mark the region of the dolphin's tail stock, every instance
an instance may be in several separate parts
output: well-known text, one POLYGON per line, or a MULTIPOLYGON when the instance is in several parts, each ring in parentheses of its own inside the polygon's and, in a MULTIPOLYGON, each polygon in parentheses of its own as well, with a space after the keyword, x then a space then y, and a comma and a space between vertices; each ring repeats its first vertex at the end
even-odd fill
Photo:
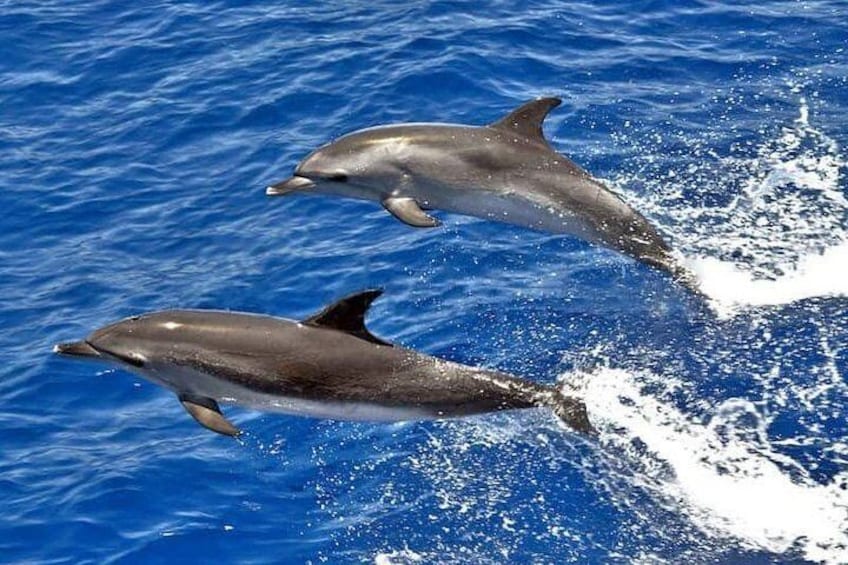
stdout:
POLYGON ((672 257, 670 257, 662 261, 654 263, 656 267, 670 275, 675 282, 684 288, 697 298, 706 301, 708 298, 701 288, 700 283, 695 274, 690 270, 682 265, 672 257))
POLYGON ((548 404, 556 416, 560 419, 567 425, 577 431, 589 435, 596 435, 596 431, 590 422, 585 403, 574 397, 565 395, 557 389, 551 389, 548 404))
POLYGON ((679 263, 670 252, 664 253, 662 257, 650 256, 642 256, 638 257, 639 260, 659 270, 669 274, 675 282, 683 287, 692 294, 701 299, 706 300, 707 296, 705 295, 695 274, 690 270, 679 263))
POLYGON ((691 293, 699 298, 706 300, 707 296, 700 287, 700 283, 693 272, 677 263, 675 263, 670 271, 669 271, 676 282, 685 288, 691 293))

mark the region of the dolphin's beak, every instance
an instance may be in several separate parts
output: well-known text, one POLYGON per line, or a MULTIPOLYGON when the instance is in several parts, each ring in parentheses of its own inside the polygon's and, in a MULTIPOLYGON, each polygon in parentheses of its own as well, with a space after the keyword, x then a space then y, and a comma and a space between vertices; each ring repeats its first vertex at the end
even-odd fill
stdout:
POLYGON ((287 180, 271 185, 266 188, 266 195, 271 196, 279 196, 291 193, 292 192, 305 190, 316 185, 314 182, 308 178, 295 175, 287 180))
POLYGON ((85 341, 79 341, 77 342, 56 344, 53 348, 53 352, 62 355, 77 357, 98 358, 102 357, 99 351, 85 341))

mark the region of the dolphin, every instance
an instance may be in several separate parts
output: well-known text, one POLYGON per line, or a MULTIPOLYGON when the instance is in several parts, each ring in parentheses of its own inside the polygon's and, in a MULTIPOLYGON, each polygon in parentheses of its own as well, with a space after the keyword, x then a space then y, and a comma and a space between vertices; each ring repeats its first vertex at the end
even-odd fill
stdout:
POLYGON ((273 197, 302 191, 377 201, 400 221, 415 227, 436 227, 441 223, 426 211, 436 209, 508 223, 557 234, 569 234, 623 253, 664 272, 695 293, 700 294, 696 278, 675 259, 671 248, 652 224, 618 195, 573 162, 555 151, 543 136, 542 124, 549 112, 561 103, 561 99, 548 97, 528 102, 494 123, 484 126, 474 126, 434 123, 417 123, 379 126, 352 132, 315 150, 299 163, 293 177, 267 187, 266 194, 273 197))
POLYGON ((188 413, 201 425, 222 435, 238 436, 241 431, 223 416, 218 403, 231 403, 255 409, 343 420, 386 421, 441 419, 504 410, 548 406, 565 423, 579 432, 592 433, 584 403, 553 388, 504 373, 455 363, 391 344, 372 334, 364 325, 366 311, 382 291, 368 290, 345 297, 302 322, 254 314, 208 310, 168 310, 130 317, 97 330, 81 341, 55 345, 54 352, 62 355, 114 363, 174 392, 188 413))

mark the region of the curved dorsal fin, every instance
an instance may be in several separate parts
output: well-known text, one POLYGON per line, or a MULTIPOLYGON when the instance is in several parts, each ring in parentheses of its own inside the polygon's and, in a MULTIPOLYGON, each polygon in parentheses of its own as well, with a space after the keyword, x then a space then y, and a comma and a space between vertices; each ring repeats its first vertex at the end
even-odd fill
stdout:
POLYGON ((553 97, 547 97, 530 101, 522 105, 503 118, 489 125, 489 127, 507 130, 538 141, 547 144, 542 132, 542 123, 550 111, 561 104, 561 99, 553 97))
POLYGON ((365 316, 372 302, 384 292, 380 289, 373 289, 356 293, 341 299, 308 318, 303 320, 303 324, 318 327, 336 329, 376 344, 391 346, 391 344, 371 334, 365 326, 365 316))

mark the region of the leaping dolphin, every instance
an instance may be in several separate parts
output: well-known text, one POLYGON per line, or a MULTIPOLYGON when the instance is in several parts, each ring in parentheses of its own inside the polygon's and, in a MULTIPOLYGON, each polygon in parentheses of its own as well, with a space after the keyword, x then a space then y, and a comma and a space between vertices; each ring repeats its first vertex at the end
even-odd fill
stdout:
POLYGON ((218 402, 232 403, 257 409, 336 419, 388 421, 450 418, 502 410, 547 406, 570 427, 589 434, 592 430, 583 402, 562 394, 559 390, 500 372, 467 366, 430 356, 386 342, 370 333, 364 324, 365 312, 382 291, 370 290, 348 296, 301 322, 253 314, 198 310, 161 311, 128 318, 95 331, 82 341, 55 345, 56 354, 112 362, 174 392, 190 415, 201 425, 222 435, 237 436, 241 432, 221 414, 218 402))
POLYGON ((500 120, 485 126, 474 126, 432 123, 386 125, 355 131, 317 149, 300 162, 291 178, 268 187, 265 194, 274 196, 304 191, 378 201, 399 220, 416 227, 436 227, 440 222, 424 210, 437 209, 509 223, 547 232, 573 235, 621 252, 667 273, 695 293, 700 294, 695 276, 676 261, 670 247, 648 220, 586 171, 553 149, 543 137, 542 123, 549 112, 562 102, 557 98, 541 98, 524 104, 500 120))

